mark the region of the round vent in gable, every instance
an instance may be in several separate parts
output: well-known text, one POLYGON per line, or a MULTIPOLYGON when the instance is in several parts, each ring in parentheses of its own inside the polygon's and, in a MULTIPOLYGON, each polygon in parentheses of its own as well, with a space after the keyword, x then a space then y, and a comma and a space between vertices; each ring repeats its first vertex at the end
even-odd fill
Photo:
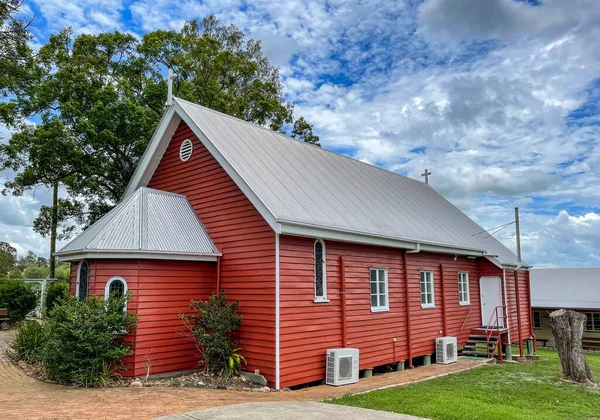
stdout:
POLYGON ((184 162, 190 159, 193 149, 193 144, 191 140, 187 139, 182 142, 182 143, 180 147, 180 159, 184 162))

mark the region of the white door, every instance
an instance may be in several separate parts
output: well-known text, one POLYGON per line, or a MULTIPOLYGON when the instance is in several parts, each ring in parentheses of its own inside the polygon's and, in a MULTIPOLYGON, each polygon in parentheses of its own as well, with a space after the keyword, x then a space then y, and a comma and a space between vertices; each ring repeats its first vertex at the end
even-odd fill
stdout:
MULTIPOLYGON (((501 281, 499 277, 480 277, 480 291, 481 313, 483 326, 487 326, 491 318, 492 325, 495 325, 495 317, 494 312, 495 308, 502 305, 502 296, 501 281)), ((503 328, 502 309, 498 309, 499 325, 503 328)))

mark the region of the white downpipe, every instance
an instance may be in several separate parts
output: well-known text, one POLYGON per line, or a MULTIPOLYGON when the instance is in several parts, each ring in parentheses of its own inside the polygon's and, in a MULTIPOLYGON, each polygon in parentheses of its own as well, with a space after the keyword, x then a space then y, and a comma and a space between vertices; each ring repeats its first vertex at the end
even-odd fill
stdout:
POLYGON ((420 243, 416 243, 416 248, 412 250, 407 250, 406 253, 419 253, 420 251, 420 243))
POLYGON ((280 235, 276 232, 275 243, 276 247, 275 254, 276 275, 275 282, 275 372, 276 380, 275 387, 278 391, 280 388, 280 247, 279 245, 280 235))
POLYGON ((507 298, 507 294, 506 277, 505 268, 502 269, 503 277, 504 301, 505 303, 504 307, 506 308, 507 313, 502 315, 505 315, 507 332, 508 337, 507 337, 509 345, 511 345, 512 344, 510 336, 511 332, 509 324, 509 312, 508 307, 509 307, 507 298))

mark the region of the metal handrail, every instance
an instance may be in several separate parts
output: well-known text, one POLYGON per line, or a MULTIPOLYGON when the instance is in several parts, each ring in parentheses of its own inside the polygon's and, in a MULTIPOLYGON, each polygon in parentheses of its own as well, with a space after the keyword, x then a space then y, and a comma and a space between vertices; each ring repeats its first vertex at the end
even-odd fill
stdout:
POLYGON ((470 306, 468 311, 465 317, 461 326, 460 330, 463 330, 465 324, 471 312, 472 308, 472 306, 470 306))
POLYGON ((486 348, 488 359, 499 347, 499 351, 501 355, 501 347, 498 345, 500 340, 500 334, 498 335, 498 339, 492 352, 490 352, 489 345, 490 339, 493 334, 495 330, 499 331, 499 322, 501 317, 504 321, 507 318, 506 311, 504 306, 496 306, 493 311, 491 315, 485 331, 486 339, 486 348), (500 308, 502 311, 502 316, 497 315, 500 308), (492 324, 492 319, 494 321, 492 324))

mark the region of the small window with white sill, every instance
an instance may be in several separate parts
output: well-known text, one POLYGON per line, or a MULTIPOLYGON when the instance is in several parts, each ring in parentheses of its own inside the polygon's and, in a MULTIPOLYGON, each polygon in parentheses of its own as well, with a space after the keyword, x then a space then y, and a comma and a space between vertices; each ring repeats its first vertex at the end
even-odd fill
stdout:
POLYGON ((431 308, 435 307, 434 296, 434 288, 433 271, 420 271, 420 281, 421 303, 421 308, 431 308))
POLYGON ((315 298, 315 302, 328 302, 327 295, 326 272, 326 252, 324 240, 317 239, 314 244, 314 278, 315 298))
POLYGON ((458 281, 459 303, 461 305, 470 305, 469 279, 469 272, 458 272, 458 281))
POLYGON ((387 269, 381 268, 370 268, 370 289, 371 309, 373 312, 384 311, 389 311, 388 288, 388 274, 387 269))
POLYGON ((79 263, 77 274, 76 293, 76 297, 81 301, 85 301, 88 295, 89 273, 89 265, 87 261, 83 261, 79 263))

